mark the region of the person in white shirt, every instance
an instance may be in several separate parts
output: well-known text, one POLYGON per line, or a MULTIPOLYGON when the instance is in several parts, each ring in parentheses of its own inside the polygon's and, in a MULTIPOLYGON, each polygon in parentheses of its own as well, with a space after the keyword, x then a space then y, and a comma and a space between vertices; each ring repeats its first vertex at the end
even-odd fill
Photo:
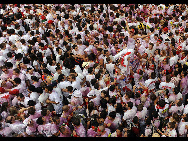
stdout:
POLYGON ((168 89, 170 94, 173 93, 172 91, 173 87, 174 89, 175 87, 174 83, 169 82, 171 81, 171 76, 169 75, 166 76, 166 81, 165 82, 161 82, 159 86, 160 89, 168 89))
POLYGON ((134 105, 133 107, 133 103, 131 102, 129 102, 126 104, 127 110, 124 114, 123 119, 124 120, 127 122, 128 126, 129 125, 131 121, 132 121, 136 114, 137 109, 134 105))
POLYGON ((179 123, 178 128, 179 133, 179 137, 187 137, 187 133, 188 123, 188 114, 184 114, 186 115, 182 117, 179 123))
POLYGON ((177 133, 175 127, 175 122, 170 122, 167 124, 167 128, 165 132, 166 133, 163 133, 164 136, 171 137, 177 137, 177 133))
POLYGON ((47 86, 47 88, 45 89, 48 89, 44 91, 47 91, 48 94, 49 92, 49 96, 46 101, 47 104, 52 104, 54 109, 55 110, 57 114, 61 114, 62 112, 62 102, 60 100, 60 96, 54 91, 52 86, 47 86))
POLYGON ((23 106, 27 108, 29 105, 28 106, 28 101, 31 100, 29 97, 25 97, 22 93, 20 93, 15 97, 14 98, 12 101, 13 106, 18 106, 23 107, 23 106))
POLYGON ((149 74, 149 79, 145 81, 145 86, 149 88, 149 90, 154 90, 155 89, 156 77, 155 73, 153 72, 149 74))
POLYGON ((178 58, 178 55, 176 55, 176 51, 174 49, 172 52, 172 55, 169 61, 170 62, 170 66, 172 66, 176 64, 178 60, 179 56, 178 58))

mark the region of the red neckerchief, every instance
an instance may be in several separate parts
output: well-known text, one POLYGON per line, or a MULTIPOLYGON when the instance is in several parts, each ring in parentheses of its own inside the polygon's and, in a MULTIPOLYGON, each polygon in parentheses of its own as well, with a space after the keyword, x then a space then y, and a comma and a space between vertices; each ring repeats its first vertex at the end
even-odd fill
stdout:
POLYGON ((106 84, 107 85, 111 82, 109 81, 107 81, 106 84))
POLYGON ((45 46, 41 49, 42 51, 47 49, 49 47, 45 46))
POLYGON ((122 132, 119 136, 118 134, 117 137, 122 137, 122 132))
POLYGON ((98 126, 98 130, 97 128, 98 132, 102 132, 101 131, 98 126))
MULTIPOLYGON (((156 106, 157 109, 164 109, 165 106, 164 107, 162 107, 158 105, 156 106)), ((167 105, 165 104, 165 105, 167 105)))
POLYGON ((181 60, 183 60, 186 56, 185 57, 181 57, 181 60))
POLYGON ((123 88, 124 93, 126 91, 124 90, 131 91, 127 86, 126 86, 124 87, 123 88))

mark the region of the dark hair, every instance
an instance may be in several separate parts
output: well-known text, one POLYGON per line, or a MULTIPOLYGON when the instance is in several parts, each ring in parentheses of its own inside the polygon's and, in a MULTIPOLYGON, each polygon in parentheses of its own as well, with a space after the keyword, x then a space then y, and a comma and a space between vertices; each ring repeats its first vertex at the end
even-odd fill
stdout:
POLYGON ((181 106, 182 105, 182 101, 180 99, 179 102, 178 101, 177 106, 181 106))
POLYGON ((10 57, 8 58, 12 57, 12 53, 10 52, 8 52, 7 55, 7 57, 10 57))
POLYGON ((99 80, 101 75, 102 74, 98 73, 95 75, 95 79, 98 79, 99 80))
POLYGON ((47 87, 48 91, 52 92, 53 88, 52 86, 47 86, 46 89, 47 87))
POLYGON ((169 122, 169 124, 170 128, 174 129, 175 127, 175 122, 169 122))
POLYGON ((10 62, 5 62, 5 67, 6 65, 8 69, 13 67, 13 64, 10 62))
POLYGON ((28 114, 33 115, 34 115, 36 110, 35 109, 34 107, 29 107, 28 112, 28 114))
POLYGON ((58 77, 58 82, 62 82, 60 81, 66 76, 64 74, 60 74, 58 77))
POLYGON ((146 125, 150 125, 151 124, 151 120, 152 119, 148 118, 146 120, 146 125))
POLYGON ((81 125, 80 124, 80 119, 75 117, 74 116, 72 123, 77 126, 81 125))
POLYGON ((109 89, 111 90, 109 91, 114 91, 115 89, 115 85, 111 85, 109 89))
POLYGON ((117 113, 123 114, 124 112, 123 111, 122 104, 121 103, 117 103, 116 112, 117 113))
POLYGON ((114 119, 115 119, 116 115, 116 113, 117 112, 113 111, 109 113, 109 116, 114 119))
POLYGON ((137 116, 136 115, 133 119, 133 123, 135 124, 139 124, 138 123, 139 120, 137 116))
POLYGON ((155 79, 156 76, 155 72, 152 72, 151 74, 151 78, 154 79, 155 79))
POLYGON ((43 108, 41 112, 41 114, 42 116, 46 116, 47 114, 47 108, 43 108))
POLYGON ((99 87, 99 83, 95 83, 94 86, 95 89, 98 89, 99 87))
POLYGON ((158 103, 160 107, 164 107, 165 105, 165 100, 161 99, 160 99, 158 103))
POLYGON ((154 100, 155 102, 156 96, 155 94, 151 94, 150 97, 150 98, 153 102, 154 100))
POLYGON ((89 67, 91 68, 88 68, 88 73, 90 73, 90 75, 93 71, 93 67, 89 67))
POLYGON ((107 115, 107 114, 106 110, 102 110, 100 114, 100 118, 101 118, 105 119, 107 115))
POLYGON ((3 111, 7 111, 8 106, 8 102, 4 102, 3 104, 2 102, 1 110, 1 114, 3 111))
POLYGON ((102 108, 106 109, 107 107, 107 100, 103 98, 100 100, 101 109, 102 108))
POLYGON ((29 100, 28 103, 29 106, 33 106, 37 103, 35 101, 31 100, 29 100))
POLYGON ((30 61, 27 57, 23 57, 23 63, 25 64, 29 64, 30 62, 30 61))
POLYGON ((166 76, 166 79, 167 83, 171 81, 171 77, 170 74, 166 76))
POLYGON ((14 81, 16 84, 20 84, 21 83, 21 79, 19 78, 15 78, 14 81))
POLYGON ((39 117, 36 121, 37 124, 41 125, 45 122, 42 120, 42 117, 39 117))
POLYGON ((37 87, 35 90, 36 92, 42 94, 43 92, 43 91, 42 87, 37 87))
POLYGON ((94 105, 93 101, 90 101, 88 104, 89 115, 92 111, 93 109, 94 111, 94 105))
POLYGON ((143 105, 141 104, 140 103, 137 107, 137 111, 142 111, 143 109, 143 105))
POLYGON ((31 76, 31 80, 39 82, 38 81, 40 80, 35 76, 31 76))
POLYGON ((72 92, 73 91, 73 87, 71 86, 67 86, 69 87, 66 87, 68 91, 68 92, 72 92))
POLYGON ((14 72, 19 74, 20 72, 21 71, 17 68, 16 68, 12 71, 16 71, 14 72))
POLYGON ((131 102, 126 103, 128 104, 128 107, 132 108, 133 107, 133 103, 131 102))
POLYGON ((34 85, 30 85, 29 87, 28 85, 28 89, 33 92, 35 92, 35 86, 34 85))

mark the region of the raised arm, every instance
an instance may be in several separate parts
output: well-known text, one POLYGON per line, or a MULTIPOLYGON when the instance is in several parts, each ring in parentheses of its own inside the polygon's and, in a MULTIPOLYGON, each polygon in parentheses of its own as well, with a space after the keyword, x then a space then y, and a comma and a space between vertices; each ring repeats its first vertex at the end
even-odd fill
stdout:
POLYGON ((126 27, 129 33, 130 33, 130 30, 127 19, 125 20, 126 22, 126 27))

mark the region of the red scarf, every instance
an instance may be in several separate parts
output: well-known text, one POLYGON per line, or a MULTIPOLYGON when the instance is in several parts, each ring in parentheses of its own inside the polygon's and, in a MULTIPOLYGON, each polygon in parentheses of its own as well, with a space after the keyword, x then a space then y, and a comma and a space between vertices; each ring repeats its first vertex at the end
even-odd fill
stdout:
POLYGON ((181 60, 183 60, 186 56, 185 57, 181 57, 181 60))
POLYGON ((127 52, 123 57, 121 63, 125 68, 127 66, 125 65, 124 64, 124 57, 130 54, 131 54, 131 52, 127 52))
POLYGON ((162 107, 158 105, 155 107, 158 109, 164 109, 165 105, 164 107, 162 107))

